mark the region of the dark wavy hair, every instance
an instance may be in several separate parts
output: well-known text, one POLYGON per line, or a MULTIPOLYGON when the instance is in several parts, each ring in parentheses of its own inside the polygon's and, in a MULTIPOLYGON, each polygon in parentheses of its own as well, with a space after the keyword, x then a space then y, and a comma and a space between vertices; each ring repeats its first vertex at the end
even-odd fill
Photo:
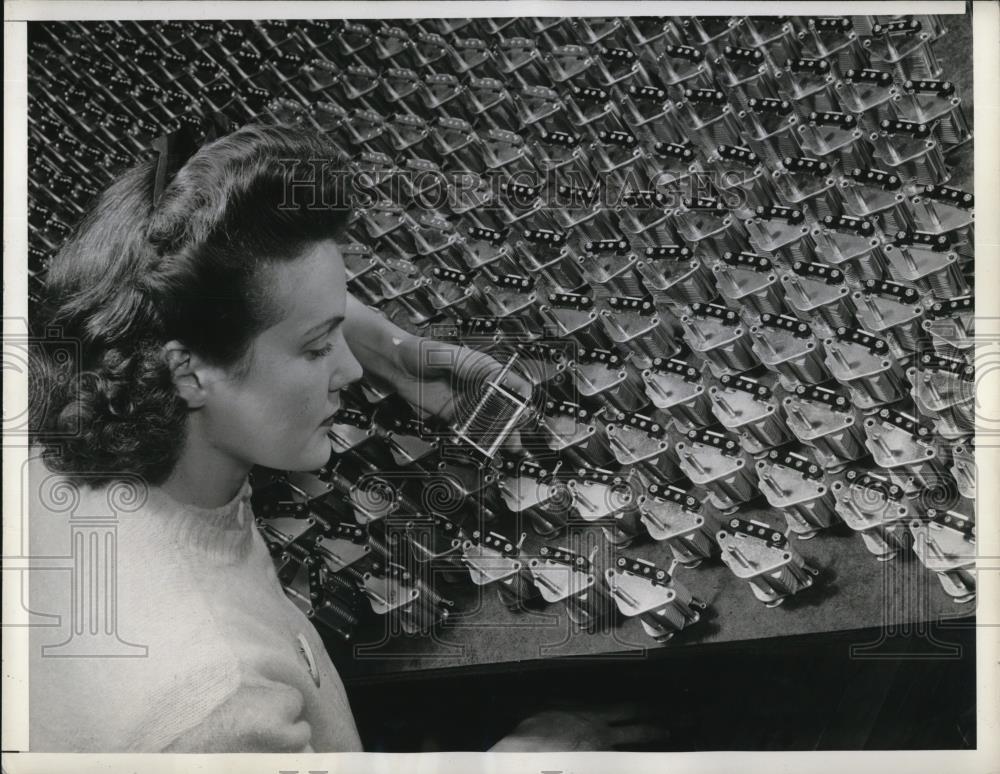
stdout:
POLYGON ((73 344, 71 356, 52 357, 43 339, 32 349, 29 368, 30 424, 33 443, 40 445, 49 468, 67 475, 86 475, 88 483, 106 483, 123 473, 139 475, 152 484, 162 483, 176 464, 184 439, 188 408, 175 390, 161 347, 175 338, 212 363, 244 371, 254 336, 278 320, 279 311, 271 307, 263 266, 296 258, 311 242, 340 237, 349 219, 350 206, 343 159, 337 148, 315 130, 249 124, 200 148, 178 171, 154 205, 155 160, 140 163, 115 180, 100 196, 53 259, 47 276, 46 330, 73 344))

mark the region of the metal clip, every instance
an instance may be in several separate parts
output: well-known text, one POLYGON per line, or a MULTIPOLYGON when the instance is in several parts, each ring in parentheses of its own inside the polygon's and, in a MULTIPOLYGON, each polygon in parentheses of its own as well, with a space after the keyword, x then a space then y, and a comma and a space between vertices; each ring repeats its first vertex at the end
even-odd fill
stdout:
POLYGON ((851 470, 846 473, 845 481, 834 481, 831 486, 838 514, 851 529, 860 534, 866 548, 880 561, 892 560, 909 545, 909 534, 905 529, 910 513, 909 508, 901 503, 902 490, 882 476, 851 470))
POLYGON ((605 570, 605 578, 619 610, 625 616, 639 618, 644 631, 658 642, 667 642, 677 632, 701 619, 699 609, 704 609, 705 605, 693 597, 686 587, 665 571, 648 562, 639 559, 631 560, 619 556, 614 567, 605 570))
POLYGON ((821 467, 803 455, 772 450, 766 458, 756 462, 756 471, 761 491, 771 506, 779 510, 784 514, 789 530, 802 540, 807 540, 833 524, 836 515, 833 496, 824 481, 821 467))
POLYGON ((712 385, 708 390, 713 413, 728 431, 738 435, 744 449, 755 455, 791 440, 791 436, 781 416, 770 388, 749 377, 725 375, 720 378, 719 386, 712 385))
POLYGON ((857 417, 853 411, 849 399, 833 390, 818 386, 798 385, 794 395, 783 398, 787 426, 798 440, 814 449, 819 462, 829 473, 837 472, 849 463, 866 455, 864 437, 857 417))
POLYGON ((765 523, 734 518, 727 523, 727 529, 720 530, 716 536, 722 551, 721 555, 724 562, 737 577, 748 581, 756 598, 769 607, 780 605, 786 598, 812 586, 817 573, 794 548, 789 545, 786 536, 765 523))
POLYGON ((681 469, 693 483, 707 490, 710 502, 723 513, 730 513, 757 495, 756 482, 745 459, 740 452, 740 445, 734 440, 721 432, 703 429, 695 429, 688 432, 685 441, 678 441, 675 446, 681 469))
POLYGON ((931 508, 927 514, 927 521, 912 519, 909 526, 914 538, 914 551, 925 566, 936 573, 943 589, 957 603, 965 603, 973 601, 976 595, 975 542, 975 526, 972 520, 951 512, 941 514, 931 508))

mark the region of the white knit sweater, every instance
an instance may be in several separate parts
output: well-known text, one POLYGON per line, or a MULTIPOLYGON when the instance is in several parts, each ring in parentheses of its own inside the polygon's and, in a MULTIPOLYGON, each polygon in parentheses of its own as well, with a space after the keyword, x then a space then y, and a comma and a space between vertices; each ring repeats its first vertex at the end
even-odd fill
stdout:
POLYGON ((360 742, 344 688, 313 625, 284 594, 265 545, 253 522, 248 483, 230 503, 211 510, 182 505, 158 488, 149 489, 145 501, 131 502, 121 486, 65 488, 67 482, 34 458, 29 469, 30 554, 44 566, 30 572, 30 609, 36 614, 59 616, 49 625, 30 630, 30 750, 48 752, 218 752, 359 751, 360 742))

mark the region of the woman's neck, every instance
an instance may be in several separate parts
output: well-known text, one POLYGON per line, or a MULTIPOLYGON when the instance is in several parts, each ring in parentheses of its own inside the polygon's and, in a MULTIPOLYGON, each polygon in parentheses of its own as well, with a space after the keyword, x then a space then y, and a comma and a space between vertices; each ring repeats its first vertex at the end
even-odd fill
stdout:
POLYGON ((176 501, 204 508, 217 508, 230 502, 239 492, 252 466, 238 460, 231 455, 204 441, 196 427, 189 427, 180 457, 171 473, 162 485, 163 490, 176 501))

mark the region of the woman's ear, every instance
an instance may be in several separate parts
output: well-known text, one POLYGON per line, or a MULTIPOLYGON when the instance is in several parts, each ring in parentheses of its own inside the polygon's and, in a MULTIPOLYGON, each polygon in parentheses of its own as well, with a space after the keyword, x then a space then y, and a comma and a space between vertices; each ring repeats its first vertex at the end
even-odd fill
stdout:
POLYGON ((205 376, 201 359, 181 343, 174 339, 164 345, 163 350, 165 360, 170 370, 172 379, 179 396, 187 403, 189 408, 197 408, 203 406, 207 397, 205 376))

